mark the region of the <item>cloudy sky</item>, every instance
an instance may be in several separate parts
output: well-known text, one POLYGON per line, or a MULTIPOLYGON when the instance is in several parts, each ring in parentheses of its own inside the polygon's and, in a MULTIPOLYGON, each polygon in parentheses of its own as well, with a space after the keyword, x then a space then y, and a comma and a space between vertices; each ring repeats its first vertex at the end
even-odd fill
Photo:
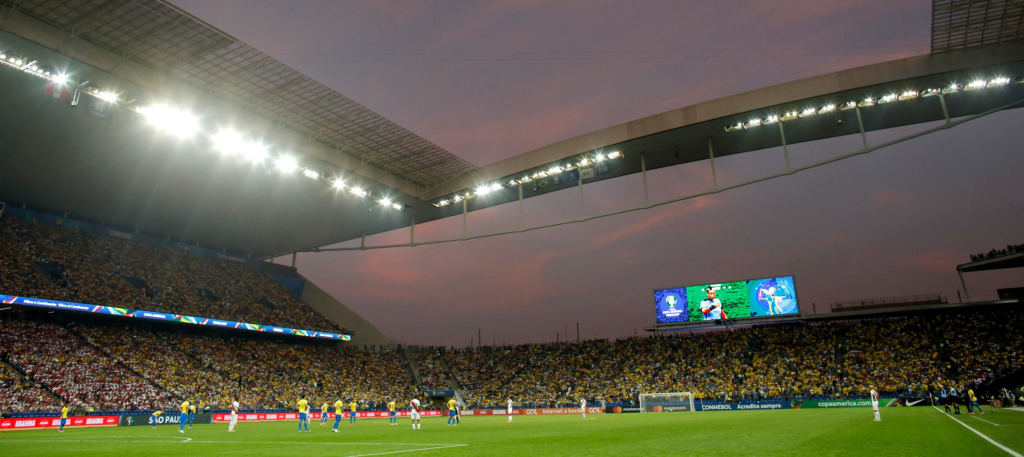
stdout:
MULTIPOLYGON (((960 285, 954 267, 973 253, 1024 241, 1024 198, 1021 112, 1008 112, 832 165, 724 193, 599 220, 507 236, 413 248, 299 255, 299 271, 402 343, 467 346, 481 329, 485 344, 552 341, 567 328, 572 338, 578 321, 583 339, 629 336, 653 324, 653 288, 795 274, 803 313, 826 310, 833 301, 938 292, 956 301, 960 285)), ((796 79, 929 52, 930 3, 918 0, 770 1, 512 1, 175 0, 179 6, 480 167, 564 139, 659 112, 796 79)), ((710 188, 709 165, 697 163, 650 173, 652 201, 710 188)), ((587 186, 587 211, 599 212, 630 207, 643 201, 638 175, 587 186)), ((720 183, 736 182, 782 168, 781 151, 770 150, 716 161, 720 183)), ((527 223, 538 224, 574 217, 578 210, 574 191, 526 200, 527 223)), ((858 149, 860 138, 842 138, 790 148, 795 166, 858 149)), ((1024 286, 1024 272, 980 274, 967 280, 973 299, 994 296, 996 287, 1024 286)), ((515 226, 517 213, 514 207, 498 207, 470 214, 470 231, 478 234, 515 226)), ((461 233, 461 219, 418 225, 417 240, 440 239, 461 233)), ((869 134, 869 142, 881 142, 928 126, 869 134)), ((370 244, 408 240, 407 230, 367 239, 370 244)))

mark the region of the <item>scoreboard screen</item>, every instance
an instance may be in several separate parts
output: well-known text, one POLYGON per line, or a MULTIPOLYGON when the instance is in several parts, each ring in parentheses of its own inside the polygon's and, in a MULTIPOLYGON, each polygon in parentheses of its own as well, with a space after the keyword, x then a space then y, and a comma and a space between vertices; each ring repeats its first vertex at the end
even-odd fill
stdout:
POLYGON ((720 319, 738 319, 754 317, 799 314, 799 309, 793 276, 780 277, 711 284, 707 284, 655 290, 654 294, 657 324, 668 324, 699 321, 714 321, 720 319))

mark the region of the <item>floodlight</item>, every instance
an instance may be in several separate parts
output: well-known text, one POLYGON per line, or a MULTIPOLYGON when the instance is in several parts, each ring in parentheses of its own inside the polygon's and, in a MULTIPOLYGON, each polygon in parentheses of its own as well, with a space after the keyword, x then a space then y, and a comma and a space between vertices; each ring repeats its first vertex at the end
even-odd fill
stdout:
POLYGON ((336 189, 341 190, 345 188, 344 183, 344 181, 339 178, 338 179, 334 179, 332 182, 332 187, 336 189))
POLYGON ((798 116, 798 112, 795 111, 785 112, 784 114, 781 118, 782 121, 786 121, 796 119, 798 116))
POLYGON ((520 183, 518 183, 513 179, 511 180, 510 180, 508 184, 510 187, 518 185, 520 183))
POLYGON ((962 87, 959 85, 954 83, 947 87, 942 90, 942 93, 954 93, 959 91, 962 87))
POLYGON ((403 207, 401 204, 395 203, 391 205, 392 208, 397 210, 401 210, 403 207))
POLYGON ((984 88, 987 86, 987 82, 983 80, 977 80, 970 83, 964 87, 964 90, 967 91, 975 90, 984 88))
POLYGON ((308 178, 313 179, 319 179, 319 173, 316 171, 308 168, 303 170, 303 174, 308 178))
POLYGON ((381 200, 378 202, 385 206, 390 206, 392 203, 390 199, 385 198, 381 200))
POLYGON ((367 192, 357 187, 351 187, 349 190, 350 193, 361 197, 365 197, 367 194, 367 192))
POLYGON ((59 75, 54 75, 52 78, 53 82, 59 85, 64 85, 67 81, 68 77, 64 74, 57 74, 59 75))
POLYGON ((923 91, 922 91, 920 95, 922 98, 927 97, 938 95, 939 95, 941 91, 939 89, 929 88, 923 91))
POLYGON ((836 107, 834 104, 830 104, 823 107, 819 110, 818 109, 818 114, 821 114, 834 111, 836 107))
POLYGON ((731 125, 725 127, 725 132, 730 132, 734 131, 741 130, 743 129, 743 125, 742 123, 739 123, 731 125))
POLYGON ((839 108, 840 111, 843 111, 856 108, 857 106, 857 102, 851 101, 844 104, 840 107, 839 108))
POLYGON ((898 100, 903 101, 903 100, 907 100, 915 98, 917 98, 919 95, 917 91, 904 91, 898 98, 898 100))
POLYGON ((807 117, 812 116, 817 114, 817 110, 816 110, 812 108, 809 108, 804 110, 804 111, 800 113, 800 117, 807 117))
POLYGON ((296 160, 292 157, 288 156, 280 156, 275 162, 276 167, 283 172, 292 172, 298 168, 298 164, 296 160))
POLYGON ((222 130, 212 137, 213 148, 218 151, 225 154, 232 154, 240 152, 245 145, 240 134, 230 130, 222 130))
POLYGON ((778 115, 769 115, 768 117, 764 119, 763 123, 766 124, 773 124, 779 122, 780 118, 778 115))
POLYGON ((450 204, 451 203, 447 200, 441 200, 435 204, 435 206, 440 207, 450 204))
POLYGON ((896 94, 889 94, 879 99, 878 103, 882 104, 897 101, 898 97, 896 94))
POLYGON ((590 162, 588 158, 586 157, 585 157, 577 164, 580 166, 585 166, 589 164, 590 162))
POLYGON ((107 91, 99 91, 94 94, 102 100, 109 102, 115 102, 117 99, 117 94, 113 92, 107 91))
POLYGON ((165 106, 156 106, 154 107, 141 108, 137 111, 144 116, 150 123, 158 129, 162 130, 182 138, 187 138, 193 136, 199 129, 199 119, 189 113, 172 109, 165 106))
POLYGON ((557 165, 556 165, 551 168, 548 171, 549 174, 554 174, 563 172, 563 168, 557 165))
POLYGON ((620 157, 622 157, 622 153, 619 151, 614 151, 608 155, 608 158, 611 159, 616 159, 620 157))
POLYGON ((754 127, 762 125, 761 124, 761 120, 759 119, 753 119, 744 125, 745 128, 750 128, 754 127))
POLYGON ((1010 78, 1002 77, 998 77, 988 82, 987 87, 992 87, 1005 85, 1010 83, 1010 78))
POLYGON ((865 99, 858 103, 858 107, 863 107, 872 106, 876 104, 876 100, 870 97, 865 99))
POLYGON ((494 183, 490 186, 492 191, 497 191, 503 189, 503 187, 498 183, 494 183))
POLYGON ((534 179, 532 177, 528 176, 524 176, 519 180, 520 184, 523 183, 530 182, 534 179))

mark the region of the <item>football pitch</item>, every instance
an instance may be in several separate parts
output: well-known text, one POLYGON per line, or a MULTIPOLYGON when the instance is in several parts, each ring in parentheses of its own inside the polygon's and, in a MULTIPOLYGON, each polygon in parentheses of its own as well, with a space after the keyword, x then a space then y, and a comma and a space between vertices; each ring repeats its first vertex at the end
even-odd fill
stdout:
POLYGON ((883 422, 873 422, 870 408, 593 415, 584 420, 577 416, 517 416, 512 424, 503 417, 465 417, 459 427, 447 427, 445 418, 424 419, 421 431, 412 430, 408 419, 402 419, 399 426, 388 426, 386 420, 365 419, 353 426, 343 420, 338 433, 331 433, 329 427, 312 420, 309 433, 298 433, 296 422, 239 423, 235 433, 227 433, 227 423, 197 425, 182 436, 176 426, 92 428, 67 429, 61 435, 55 430, 6 431, 0 434, 0 454, 6 456, 65 455, 83 456, 100 455, 162 455, 294 456, 459 455, 679 455, 714 456, 747 455, 770 456, 917 456, 951 455, 962 456, 1020 456, 1024 449, 1024 411, 992 410, 983 416, 955 416, 961 423, 930 407, 883 408, 883 422))

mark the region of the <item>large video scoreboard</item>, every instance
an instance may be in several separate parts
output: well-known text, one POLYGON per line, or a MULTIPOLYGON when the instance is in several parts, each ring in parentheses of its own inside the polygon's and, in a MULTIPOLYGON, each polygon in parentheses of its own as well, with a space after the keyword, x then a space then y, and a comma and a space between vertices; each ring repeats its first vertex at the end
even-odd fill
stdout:
POLYGON ((799 314, 799 309, 793 276, 780 277, 698 285, 654 290, 657 324, 671 324, 687 322, 709 321, 713 322, 722 319, 739 319, 755 317, 799 314))

